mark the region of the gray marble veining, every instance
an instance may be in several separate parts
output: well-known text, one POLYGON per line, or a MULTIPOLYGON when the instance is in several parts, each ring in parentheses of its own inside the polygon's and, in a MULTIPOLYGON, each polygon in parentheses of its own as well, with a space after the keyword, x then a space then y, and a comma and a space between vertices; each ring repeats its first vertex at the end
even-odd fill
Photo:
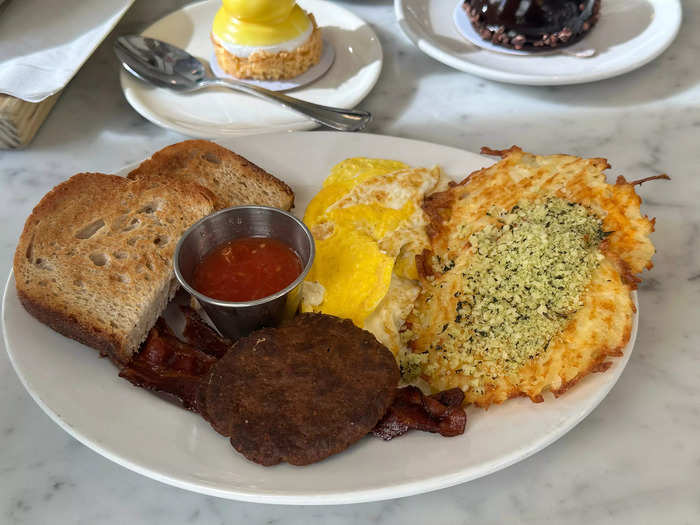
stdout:
MULTIPOLYGON (((385 50, 385 66, 378 85, 361 105, 376 115, 370 131, 431 141, 477 151, 480 146, 505 147, 515 144, 540 153, 563 152, 608 158, 613 167, 611 173, 640 178, 666 171, 674 181, 643 185, 644 212, 657 218, 655 267, 647 273, 639 291, 641 318, 635 351, 619 382, 598 409, 564 438, 527 460, 485 478, 429 494, 384 502, 334 507, 278 507, 219 500, 163 485, 117 466, 75 441, 46 417, 21 386, 3 351, 0 361, 0 524, 82 523, 90 525, 204 523, 352 524, 456 523, 687 524, 700 523, 700 206, 700 67, 700 2, 684 0, 684 23, 677 40, 658 60, 630 74, 594 84, 549 88, 515 86, 487 81, 449 69, 417 51, 398 30, 390 0, 348 0, 339 2, 372 23, 385 50)), ((132 110, 122 96, 111 48, 115 35, 137 31, 184 2, 174 0, 135 2, 134 6, 70 84, 31 146, 23 151, 0 152, 0 269, 8 271, 23 221, 46 190, 78 171, 116 171, 183 137, 150 124, 132 110)))

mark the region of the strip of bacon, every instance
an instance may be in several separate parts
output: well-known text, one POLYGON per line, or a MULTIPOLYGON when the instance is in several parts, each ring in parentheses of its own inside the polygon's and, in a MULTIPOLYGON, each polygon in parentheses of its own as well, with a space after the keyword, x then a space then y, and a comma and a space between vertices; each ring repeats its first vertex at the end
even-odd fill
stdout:
POLYGON ((194 309, 183 305, 179 307, 185 317, 186 323, 183 333, 183 337, 192 345, 198 349, 216 358, 220 358, 228 351, 232 344, 230 341, 219 336, 217 332, 204 322, 194 309))
POLYGON ((384 417, 373 430, 373 434, 387 441, 404 434, 412 429, 436 433, 449 437, 459 435, 464 432, 466 424, 466 413, 462 407, 464 393, 458 388, 447 390, 431 396, 425 396, 420 389, 414 386, 407 386, 397 390, 395 400, 384 417))
POLYGON ((173 395, 178 398, 186 409, 198 412, 197 403, 197 394, 201 379, 208 371, 217 358, 199 350, 195 347, 181 341, 172 333, 163 319, 159 318, 140 351, 120 372, 119 376, 128 380, 136 386, 167 393, 173 395))
MULTIPOLYGON (((199 389, 211 366, 231 347, 230 342, 221 338, 199 318, 193 310, 186 307, 182 309, 187 321, 184 335, 188 342, 184 342, 177 338, 163 319, 159 318, 140 351, 118 374, 136 386, 173 395, 180 400, 184 408, 199 413, 207 419, 205 407, 200 406, 199 389)), ((372 431, 374 435, 385 440, 390 440, 403 434, 412 429, 437 433, 447 437, 463 434, 466 424, 466 414, 462 406, 464 394, 458 387, 426 397, 417 387, 408 386, 397 390, 395 400, 384 417, 372 431)))

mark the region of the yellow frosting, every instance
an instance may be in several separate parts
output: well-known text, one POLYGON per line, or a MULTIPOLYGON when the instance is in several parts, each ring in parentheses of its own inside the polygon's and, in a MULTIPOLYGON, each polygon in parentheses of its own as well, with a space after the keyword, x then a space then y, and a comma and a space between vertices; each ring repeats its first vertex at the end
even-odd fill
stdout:
POLYGON ((275 45, 298 37, 310 28, 310 20, 303 10, 297 5, 295 0, 222 0, 222 7, 215 16, 213 24, 213 33, 222 41, 245 46, 262 46, 275 45))

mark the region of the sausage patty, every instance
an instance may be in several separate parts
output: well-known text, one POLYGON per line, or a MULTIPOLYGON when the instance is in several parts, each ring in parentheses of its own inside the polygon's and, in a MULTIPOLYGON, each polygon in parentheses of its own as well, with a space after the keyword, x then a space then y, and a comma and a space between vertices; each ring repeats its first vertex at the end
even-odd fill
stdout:
POLYGON ((399 378, 399 370, 391 352, 376 340, 371 333, 357 327, 349 320, 322 314, 311 313, 300 315, 278 328, 265 328, 239 340, 211 369, 200 390, 198 404, 202 414, 218 432, 230 438, 233 447, 250 460, 265 465, 273 465, 282 462, 298 465, 311 464, 343 450, 370 432, 392 403, 399 378))

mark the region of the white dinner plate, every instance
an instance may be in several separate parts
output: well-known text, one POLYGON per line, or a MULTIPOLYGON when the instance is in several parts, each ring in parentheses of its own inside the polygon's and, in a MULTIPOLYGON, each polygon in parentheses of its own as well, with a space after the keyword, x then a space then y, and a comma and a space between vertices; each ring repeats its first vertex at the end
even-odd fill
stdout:
MULTIPOLYGON (((192 93, 182 93, 150 86, 122 70, 120 78, 122 89, 129 104, 145 118, 158 125, 191 136, 205 138, 221 138, 281 131, 312 129, 320 125, 302 115, 273 102, 262 100, 221 87, 210 88, 192 93)), ((349 109, 355 107, 371 91, 379 77, 382 66, 382 50, 378 38, 368 24, 351 12, 326 0, 299 0, 299 5, 314 15, 326 41, 330 42, 335 52, 335 59, 329 70, 314 82, 288 92, 291 96, 315 103, 349 109)), ((207 0, 189 5, 162 18, 141 34, 177 45, 208 64, 212 56, 211 26, 215 13, 221 6, 221 0, 207 0)))
MULTIPOLYGON (((111 460, 151 478, 189 490, 226 498, 278 504, 333 504, 372 501, 417 494, 461 483, 496 471, 528 457, 563 436, 595 408, 613 387, 629 359, 636 333, 636 316, 629 344, 607 372, 589 375, 559 399, 548 396, 539 405, 520 397, 485 411, 469 407, 466 433, 453 439, 416 431, 388 442, 369 436, 343 452, 305 468, 284 464, 266 468, 248 461, 200 417, 118 377, 116 367, 107 359, 99 359, 96 351, 58 334, 31 317, 19 303, 12 274, 8 281, 3 301, 3 331, 8 354, 20 379, 31 396, 53 420, 76 439, 111 460)), ((221 142, 288 182, 296 194, 296 213, 300 216, 334 164, 350 156, 389 157, 417 166, 441 165, 452 178, 461 179, 472 171, 490 164, 494 160, 461 150, 424 142, 377 135, 316 132, 264 135, 221 142)))
POLYGON ((462 35, 455 24, 454 12, 461 0, 395 0, 395 11, 400 27, 410 40, 422 51, 433 58, 456 69, 492 80, 524 85, 560 85, 584 83, 617 76, 640 67, 660 55, 674 40, 680 27, 682 12, 680 0, 602 0, 601 15, 597 24, 574 48, 594 48, 598 52, 591 58, 578 58, 558 53, 532 53, 525 56, 490 50, 475 46, 462 35))

